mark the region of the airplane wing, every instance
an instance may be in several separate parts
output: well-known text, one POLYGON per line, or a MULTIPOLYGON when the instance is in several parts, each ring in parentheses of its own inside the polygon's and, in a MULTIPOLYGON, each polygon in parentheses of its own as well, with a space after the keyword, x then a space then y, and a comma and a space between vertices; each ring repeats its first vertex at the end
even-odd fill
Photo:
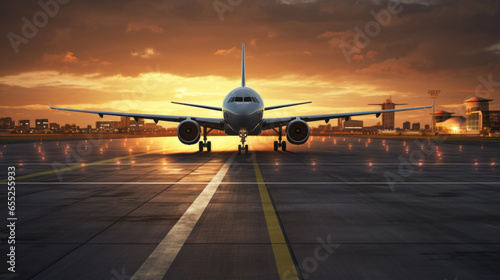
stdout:
POLYGON ((176 104, 195 107, 206 109, 214 110, 218 111, 222 111, 222 109, 221 107, 217 107, 204 105, 195 104, 183 103, 179 102, 171 101, 171 103, 176 104))
POLYGON ((148 114, 127 113, 99 111, 83 110, 63 108, 52 107, 49 101, 49 106, 51 109, 76 112, 98 114, 101 118, 105 115, 119 116, 128 117, 133 117, 136 121, 139 119, 150 119, 157 123, 158 121, 181 122, 189 118, 194 121, 198 122, 202 126, 212 128, 220 130, 224 130, 224 126, 223 119, 219 118, 205 118, 185 116, 160 115, 148 114))
POLYGON ((271 110, 281 108, 293 106, 305 104, 311 103, 313 101, 307 101, 309 102, 304 102, 298 103, 288 104, 273 106, 265 107, 264 111, 268 110, 271 110))
POLYGON ((405 111, 416 110, 430 108, 434 105, 434 101, 430 106, 417 107, 397 109, 370 111, 359 112, 345 113, 329 114, 313 115, 299 116, 276 118, 264 118, 263 123, 263 130, 271 129, 278 126, 282 126, 287 124, 293 120, 298 119, 302 120, 306 122, 317 121, 323 120, 327 122, 331 119, 344 118, 347 120, 353 116, 367 115, 374 114, 378 117, 383 113, 405 111))

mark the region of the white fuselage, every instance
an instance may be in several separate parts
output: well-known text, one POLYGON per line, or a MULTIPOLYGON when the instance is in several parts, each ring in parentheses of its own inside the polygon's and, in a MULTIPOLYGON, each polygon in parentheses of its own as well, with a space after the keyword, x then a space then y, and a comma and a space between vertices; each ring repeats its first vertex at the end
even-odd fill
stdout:
POLYGON ((225 98, 222 105, 223 117, 225 121, 225 132, 229 135, 238 135, 241 129, 246 129, 248 135, 257 135, 261 133, 264 108, 264 102, 260 95, 252 89, 248 87, 238 87, 231 91, 225 98))

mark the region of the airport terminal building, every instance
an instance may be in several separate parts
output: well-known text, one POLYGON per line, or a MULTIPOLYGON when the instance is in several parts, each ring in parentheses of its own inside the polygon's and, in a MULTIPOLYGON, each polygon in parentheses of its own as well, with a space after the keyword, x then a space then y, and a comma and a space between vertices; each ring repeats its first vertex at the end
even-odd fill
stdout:
POLYGON ((480 97, 474 97, 464 101, 466 108, 466 131, 469 133, 484 133, 495 132, 500 131, 500 111, 489 111, 489 102, 493 100, 480 97))

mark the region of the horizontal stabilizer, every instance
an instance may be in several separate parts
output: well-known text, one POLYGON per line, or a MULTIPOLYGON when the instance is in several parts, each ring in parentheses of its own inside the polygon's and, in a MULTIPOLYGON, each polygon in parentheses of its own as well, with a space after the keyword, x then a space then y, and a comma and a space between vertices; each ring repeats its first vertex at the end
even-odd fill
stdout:
POLYGON ((265 107, 265 110, 271 110, 281 108, 293 106, 305 104, 311 103, 311 101, 309 101, 307 102, 296 103, 290 104, 279 105, 275 106, 265 107))
POLYGON ((171 101, 171 103, 176 104, 195 107, 206 109, 214 110, 218 111, 222 111, 222 108, 220 107, 209 106, 203 105, 193 104, 183 103, 171 101))

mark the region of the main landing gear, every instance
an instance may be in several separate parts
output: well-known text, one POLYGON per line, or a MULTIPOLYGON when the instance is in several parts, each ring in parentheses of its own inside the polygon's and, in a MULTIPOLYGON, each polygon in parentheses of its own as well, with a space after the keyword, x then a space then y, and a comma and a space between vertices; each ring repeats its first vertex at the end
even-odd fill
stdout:
POLYGON ((201 152, 206 148, 209 153, 211 150, 211 142, 209 141, 207 141, 207 135, 214 129, 211 129, 207 131, 207 127, 203 127, 203 141, 199 141, 199 151, 201 152))
POLYGON ((246 128, 241 128, 239 132, 239 135, 241 139, 241 145, 238 145, 238 154, 241 154, 243 150, 246 153, 244 154, 248 154, 248 145, 245 145, 245 141, 247 136, 247 132, 246 128))
POLYGON ((286 151, 286 142, 284 141, 282 141, 282 128, 280 125, 277 131, 274 127, 273 129, 278 135, 278 141, 274 141, 274 151, 278 151, 279 148, 283 149, 282 150, 282 151, 286 151))

